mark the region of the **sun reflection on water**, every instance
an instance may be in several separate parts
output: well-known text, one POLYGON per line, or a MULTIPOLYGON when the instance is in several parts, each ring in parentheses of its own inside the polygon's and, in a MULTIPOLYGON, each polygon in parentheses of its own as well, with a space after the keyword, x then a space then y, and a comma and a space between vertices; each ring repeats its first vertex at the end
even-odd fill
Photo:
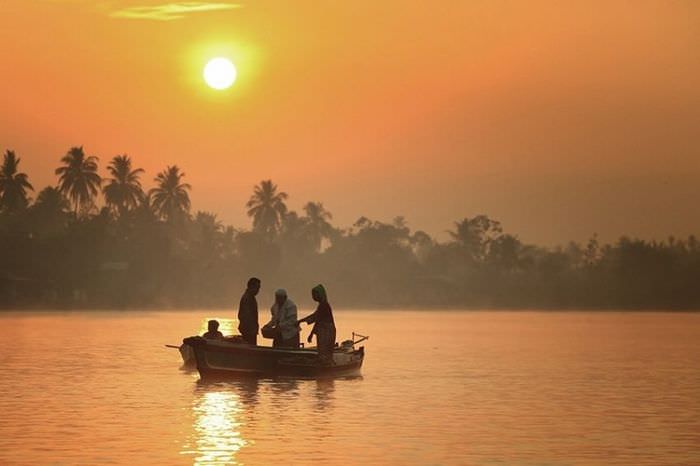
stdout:
POLYGON ((236 393, 229 391, 202 391, 196 399, 193 407, 194 421, 194 430, 192 440, 186 444, 181 453, 185 455, 193 455, 193 465, 232 465, 239 464, 236 460, 236 453, 248 443, 241 436, 240 414, 242 410, 241 401, 236 393))

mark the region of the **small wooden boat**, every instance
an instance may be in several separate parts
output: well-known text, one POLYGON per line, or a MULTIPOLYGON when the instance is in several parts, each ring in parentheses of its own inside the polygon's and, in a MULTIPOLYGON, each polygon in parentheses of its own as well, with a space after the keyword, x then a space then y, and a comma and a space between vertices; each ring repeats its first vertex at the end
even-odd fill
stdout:
POLYGON ((251 345, 239 340, 214 340, 196 336, 185 338, 182 343, 193 350, 196 366, 202 378, 216 378, 239 375, 304 377, 344 376, 359 374, 364 358, 364 347, 355 348, 356 344, 368 338, 363 336, 355 342, 355 333, 352 340, 347 340, 335 348, 332 363, 321 363, 316 348, 300 348, 296 349, 278 348, 251 345))

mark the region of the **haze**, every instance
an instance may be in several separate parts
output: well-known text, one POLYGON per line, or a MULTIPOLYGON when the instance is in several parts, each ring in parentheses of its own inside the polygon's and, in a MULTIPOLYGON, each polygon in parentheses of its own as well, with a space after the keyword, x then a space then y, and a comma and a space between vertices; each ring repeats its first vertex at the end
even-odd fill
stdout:
POLYGON ((297 209, 308 200, 322 200, 340 226, 350 224, 361 215, 385 221, 403 214, 413 228, 439 235, 455 220, 485 212, 524 240, 546 245, 584 239, 597 231, 605 241, 623 234, 661 239, 671 234, 681 236, 700 231, 697 203, 700 198, 700 79, 700 4, 696 2, 368 2, 192 2, 164 5, 165 0, 150 2, 4 0, 0 16, 0 149, 15 149, 36 190, 55 183, 54 170, 70 146, 80 145, 101 159, 101 173, 110 157, 126 152, 147 171, 145 187, 166 164, 178 164, 187 174, 194 209, 216 212, 224 222, 249 226, 244 207, 255 183, 270 178, 291 195, 289 206, 297 209), (230 54, 240 72, 236 84, 223 94, 207 89, 201 78, 202 65, 220 49, 230 54))

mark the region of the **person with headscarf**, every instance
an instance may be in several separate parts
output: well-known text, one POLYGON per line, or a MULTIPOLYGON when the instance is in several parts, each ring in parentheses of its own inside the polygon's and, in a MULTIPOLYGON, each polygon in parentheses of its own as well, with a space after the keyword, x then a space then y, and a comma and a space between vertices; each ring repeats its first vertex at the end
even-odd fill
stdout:
POLYGON ((320 284, 311 289, 312 299, 318 303, 316 310, 310 315, 298 321, 299 323, 304 322, 308 324, 314 323, 314 326, 307 340, 310 344, 314 335, 316 335, 318 353, 320 361, 325 364, 333 364, 333 351, 335 346, 336 330, 331 306, 328 302, 326 291, 322 284, 320 284))
POLYGON ((275 327, 276 333, 273 342, 273 347, 280 348, 298 348, 300 343, 299 336, 299 327, 297 321, 297 307, 293 301, 288 298, 286 290, 282 289, 275 290, 275 301, 271 308, 271 320, 264 327, 275 327))
POLYGON ((257 345, 257 336, 259 328, 258 317, 258 306, 256 296, 260 290, 261 282, 258 278, 253 277, 248 280, 246 289, 240 300, 238 315, 239 324, 238 328, 244 340, 251 345, 257 345))

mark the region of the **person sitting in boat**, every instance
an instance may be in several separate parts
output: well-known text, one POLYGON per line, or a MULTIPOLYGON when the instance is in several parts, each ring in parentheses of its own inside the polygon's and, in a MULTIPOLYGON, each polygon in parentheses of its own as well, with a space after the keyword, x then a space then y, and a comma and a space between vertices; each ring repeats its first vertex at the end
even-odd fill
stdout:
POLYGON ((333 352, 335 344, 336 330, 331 306, 328 302, 326 291, 322 284, 315 287, 311 290, 312 299, 319 303, 314 313, 298 321, 297 323, 305 322, 308 324, 314 323, 314 326, 307 340, 310 344, 315 333, 316 337, 318 352, 320 361, 324 364, 333 364, 333 352))
POLYGON ((276 333, 273 342, 273 347, 278 348, 298 348, 300 343, 299 336, 299 327, 297 321, 297 307, 293 301, 288 298, 286 290, 282 289, 275 290, 275 301, 271 308, 272 318, 264 327, 272 327, 276 329, 276 333))
POLYGON ((261 286, 261 281, 257 278, 253 277, 248 280, 246 290, 242 296, 240 301, 238 315, 239 324, 238 328, 243 338, 248 344, 257 345, 257 336, 259 328, 258 317, 258 306, 256 298, 261 286))
POLYGON ((203 336, 204 338, 209 339, 223 339, 223 334, 218 330, 219 326, 219 322, 216 320, 208 320, 208 330, 203 336))

